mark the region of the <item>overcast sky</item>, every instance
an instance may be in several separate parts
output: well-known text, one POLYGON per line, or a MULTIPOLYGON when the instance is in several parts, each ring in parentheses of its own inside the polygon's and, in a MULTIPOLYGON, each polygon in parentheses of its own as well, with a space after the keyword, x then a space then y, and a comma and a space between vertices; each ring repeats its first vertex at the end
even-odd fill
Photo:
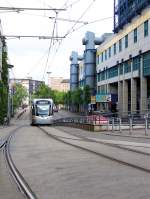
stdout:
MULTIPOLYGON (((97 37, 100 37, 103 33, 108 32, 112 32, 113 28, 113 4, 113 0, 24 0, 0 0, 0 5, 10 7, 22 7, 45 8, 67 8, 66 11, 59 11, 57 17, 58 18, 57 23, 55 30, 54 36, 58 36, 62 37, 73 27, 73 32, 67 35, 67 37, 61 41, 56 41, 51 43, 51 40, 46 40, 35 38, 24 38, 16 39, 12 38, 7 40, 9 62, 15 66, 13 70, 14 76, 16 78, 25 78, 30 76, 34 79, 42 80, 44 76, 46 82, 47 76, 46 72, 48 71, 52 72, 50 76, 60 76, 65 78, 69 78, 70 74, 70 64, 69 57, 72 51, 76 51, 82 55, 84 48, 82 44, 82 39, 87 31, 91 31, 95 33, 97 37), (85 25, 81 23, 62 21, 60 19, 78 20, 86 22, 99 21, 91 24, 85 25), (112 17, 104 20, 100 20, 108 17, 112 17), (49 53, 50 43, 51 45, 50 53, 49 53)), ((31 35, 52 36, 53 29, 54 25, 54 21, 48 17, 55 17, 56 13, 53 11, 23 11, 18 13, 14 12, 8 12, 0 10, 0 17, 2 25, 4 35, 31 35)))

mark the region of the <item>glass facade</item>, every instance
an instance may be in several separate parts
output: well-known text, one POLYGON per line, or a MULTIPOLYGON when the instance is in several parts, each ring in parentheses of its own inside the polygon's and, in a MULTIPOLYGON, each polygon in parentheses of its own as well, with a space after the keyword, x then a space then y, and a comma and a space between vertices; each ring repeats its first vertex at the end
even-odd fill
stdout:
POLYGON ((144 37, 147 37, 148 35, 148 20, 144 22, 144 37))
POLYGON ((128 35, 126 35, 125 38, 125 48, 129 47, 128 46, 128 35))
POLYGON ((119 52, 123 51, 122 50, 122 39, 120 39, 119 42, 119 52))
POLYGON ((115 66, 108 69, 108 78, 112 78, 118 76, 118 66, 115 66))
POLYGON ((137 29, 138 28, 134 29, 134 43, 137 43, 137 29))
POLYGON ((148 52, 144 54, 143 57, 143 75, 146 76, 150 75, 150 52, 148 52))
POLYGON ((131 61, 129 61, 131 60, 124 62, 124 73, 127 73, 131 72, 131 61))
POLYGON ((136 56, 138 57, 133 58, 133 71, 138 70, 140 70, 140 56, 136 56))

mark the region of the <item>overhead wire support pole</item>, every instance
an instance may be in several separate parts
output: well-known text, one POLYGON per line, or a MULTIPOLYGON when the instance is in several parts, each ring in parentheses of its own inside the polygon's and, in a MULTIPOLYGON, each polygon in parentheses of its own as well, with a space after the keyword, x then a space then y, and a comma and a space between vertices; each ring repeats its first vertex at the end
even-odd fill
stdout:
POLYGON ((66 11, 66 9, 62 8, 58 9, 60 8, 28 8, 14 7, 0 7, 0 10, 10 10, 23 11, 27 10, 42 11, 66 11))

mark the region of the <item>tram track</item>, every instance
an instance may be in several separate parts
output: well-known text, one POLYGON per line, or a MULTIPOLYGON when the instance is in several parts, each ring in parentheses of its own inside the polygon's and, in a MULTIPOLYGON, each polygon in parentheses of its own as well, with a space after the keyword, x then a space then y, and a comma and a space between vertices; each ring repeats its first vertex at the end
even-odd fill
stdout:
POLYGON ((19 190, 26 199, 37 199, 36 195, 35 194, 30 187, 26 181, 17 168, 15 164, 12 159, 10 151, 10 145, 12 137, 16 132, 25 126, 26 125, 23 125, 18 127, 9 133, 9 135, 5 138, 3 142, 0 146, 0 148, 3 148, 4 155, 5 159, 9 172, 13 179, 19 190))
MULTIPOLYGON (((99 143, 104 145, 109 146, 120 149, 133 152, 137 154, 141 154, 143 155, 150 156, 150 153, 141 151, 134 149, 129 148, 122 146, 120 145, 122 144, 119 144, 109 143, 105 141, 101 141, 100 139, 98 140, 96 140, 89 138, 86 137, 81 135, 79 136, 80 135, 76 135, 72 133, 67 133, 69 132, 63 129, 61 129, 62 131, 71 135, 75 136, 84 140, 85 141, 99 143)), ((127 146, 131 147, 134 145, 129 145, 127 146)), ((147 147, 142 147, 145 148, 149 148, 147 147)))
MULTIPOLYGON (((62 136, 56 135, 53 134, 41 127, 37 127, 48 136, 58 141, 71 146, 87 152, 89 152, 96 155, 118 163, 124 165, 128 166, 141 171, 148 173, 150 173, 150 168, 149 164, 145 165, 143 165, 137 164, 136 160, 135 162, 124 160, 123 157, 117 158, 114 154, 112 155, 101 151, 95 150, 92 147, 84 146, 86 141, 86 143, 94 143, 105 146, 106 147, 110 150, 109 147, 117 148, 128 153, 130 152, 141 156, 141 155, 147 159, 147 156, 150 156, 150 154, 149 154, 145 152, 140 152, 133 149, 128 149, 123 147, 112 145, 114 144, 106 143, 100 143, 99 141, 91 140, 90 140, 87 138, 74 135, 72 135, 76 137, 76 139, 74 138, 69 139, 69 137, 62 136), (84 145, 83 143, 84 141, 84 145)), ((65 132, 64 131, 59 129, 59 131, 65 132)), ((69 133, 68 134, 69 136, 69 133)))

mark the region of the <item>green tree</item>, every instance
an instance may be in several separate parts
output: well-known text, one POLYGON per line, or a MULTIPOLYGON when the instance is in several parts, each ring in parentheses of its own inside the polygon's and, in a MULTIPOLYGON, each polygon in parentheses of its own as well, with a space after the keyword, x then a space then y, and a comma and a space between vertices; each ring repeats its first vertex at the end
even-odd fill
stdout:
POLYGON ((0 88, 0 123, 3 123, 5 117, 7 117, 8 100, 8 71, 7 56, 6 45, 5 40, 2 40, 2 45, 3 43, 2 50, 2 71, 1 75, 0 88))
POLYGON ((56 105, 60 104, 64 104, 64 97, 65 93, 63 92, 58 91, 54 91, 54 93, 55 97, 54 102, 56 105))
POLYGON ((86 85, 83 90, 83 100, 85 105, 89 104, 91 100, 91 98, 90 87, 87 85, 86 85))
POLYGON ((42 84, 41 84, 37 91, 32 95, 32 98, 50 98, 54 99, 54 91, 46 85, 44 83, 42 84))
POLYGON ((20 84, 15 84, 13 87, 13 88, 15 92, 13 96, 13 110, 15 110, 20 106, 21 106, 23 102, 26 98, 28 95, 26 88, 24 87, 20 84))

